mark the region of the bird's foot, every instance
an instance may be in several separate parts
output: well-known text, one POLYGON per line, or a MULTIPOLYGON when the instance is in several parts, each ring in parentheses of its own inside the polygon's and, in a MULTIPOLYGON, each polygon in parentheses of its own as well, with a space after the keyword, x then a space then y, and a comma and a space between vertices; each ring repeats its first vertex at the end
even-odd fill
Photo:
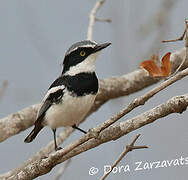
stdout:
POLYGON ((59 147, 55 147, 55 151, 61 150, 63 148, 59 147))
POLYGON ((86 134, 88 133, 84 130, 78 127, 74 124, 72 127, 72 128, 76 129, 85 134, 86 134))
POLYGON ((49 157, 44 155, 40 158, 43 160, 43 159, 47 159, 49 157))
POLYGON ((100 132, 97 131, 93 128, 92 128, 88 130, 88 135, 93 138, 98 139, 100 139, 100 135, 99 137, 100 132))

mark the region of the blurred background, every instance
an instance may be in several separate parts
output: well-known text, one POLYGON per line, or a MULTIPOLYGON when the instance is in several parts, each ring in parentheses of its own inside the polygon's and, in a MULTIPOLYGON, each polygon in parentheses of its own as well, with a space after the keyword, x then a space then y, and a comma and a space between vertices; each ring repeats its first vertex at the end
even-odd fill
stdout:
MULTIPOLYGON (((92 0, 66 0, 62 1, 58 0, 27 0, 0 0, 0 83, 7 79, 8 86, 4 95, 0 100, 0 117, 4 117, 11 113, 15 112, 36 103, 40 102, 45 94, 47 89, 51 83, 60 73, 62 69, 61 65, 65 52, 70 45, 77 41, 86 39, 89 18, 88 17, 90 12, 96 1, 92 0)), ((168 51, 173 52, 184 47, 184 41, 174 43, 162 44, 160 40, 178 38, 183 32, 185 27, 184 20, 187 15, 188 0, 157 0, 153 1, 147 0, 138 1, 126 0, 107 0, 96 15, 100 18, 108 18, 112 19, 112 23, 97 22, 94 27, 93 39, 98 42, 112 42, 112 46, 102 52, 97 63, 97 71, 98 77, 103 78, 125 74, 135 70, 143 60, 148 59, 152 54, 157 52, 161 57, 168 51)), ((131 172, 111 174, 108 178, 110 180, 120 180, 124 178, 130 180, 151 179, 155 180, 162 179, 174 179, 185 180, 187 175, 188 165, 183 165, 140 171, 134 171, 135 163, 139 161, 146 162, 150 162, 177 159, 181 157, 188 157, 188 123, 187 118, 188 112, 185 112, 181 115, 177 114, 173 114, 154 123, 143 127, 113 142, 109 142, 73 158, 71 163, 63 175, 62 179, 77 179, 78 177, 84 180, 99 179, 103 174, 103 169, 104 165, 112 164, 123 150, 126 144, 130 143, 137 133, 142 134, 137 143, 139 145, 146 145, 150 147, 149 149, 139 150, 129 153, 119 164, 119 166, 128 164, 131 168, 131 172), (99 173, 93 177, 88 174, 89 169, 94 166, 99 169, 99 173)), ((25 131, 0 143, 0 173, 6 172, 18 166, 38 151, 50 141, 53 137, 50 128, 44 128, 34 142, 26 145, 23 141, 31 129, 25 131)), ((87 130, 100 124, 120 110, 133 99, 143 94, 156 85, 152 86, 132 95, 109 101, 83 123, 80 127, 87 130)), ((138 108, 119 121, 128 119, 164 102, 173 96, 185 94, 188 88, 187 77, 162 91, 147 102, 145 106, 138 108)), ((63 164, 59 164, 49 174, 36 178, 42 180, 53 180, 58 170, 63 164)), ((82 136, 82 134, 76 131, 64 143, 62 147, 82 136)), ((58 133, 62 130, 58 128, 58 133)))

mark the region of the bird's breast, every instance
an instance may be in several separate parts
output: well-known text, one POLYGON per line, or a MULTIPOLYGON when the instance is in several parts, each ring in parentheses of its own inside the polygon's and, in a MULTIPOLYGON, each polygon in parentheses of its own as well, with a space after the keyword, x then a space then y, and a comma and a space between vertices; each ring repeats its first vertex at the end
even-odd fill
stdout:
POLYGON ((68 126, 73 126, 74 124, 78 124, 88 112, 93 104, 96 96, 96 94, 91 94, 80 96, 72 96, 69 91, 69 93, 65 93, 63 98, 62 101, 58 104, 53 104, 48 110, 45 115, 45 119, 44 121, 45 125, 49 125, 51 128, 55 128, 63 126, 63 127, 68 126))

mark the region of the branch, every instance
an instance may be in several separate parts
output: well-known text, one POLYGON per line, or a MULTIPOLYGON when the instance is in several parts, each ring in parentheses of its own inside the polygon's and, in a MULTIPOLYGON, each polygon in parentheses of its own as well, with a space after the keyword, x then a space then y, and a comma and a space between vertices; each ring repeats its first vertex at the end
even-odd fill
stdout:
POLYGON ((97 12, 102 5, 104 4, 105 0, 101 0, 97 1, 95 5, 91 11, 89 17, 89 23, 87 37, 88 40, 92 40, 93 32, 93 27, 96 20, 96 16, 95 18, 97 12))
MULTIPOLYGON (((142 105, 149 99, 157 93, 173 83, 181 79, 187 75, 188 75, 188 68, 183 71, 180 72, 176 75, 172 77, 166 81, 162 83, 157 87, 153 89, 144 95, 134 100, 126 107, 122 110, 116 115, 111 118, 96 128, 95 127, 95 131, 89 133, 91 133, 92 134, 88 134, 87 140, 91 139, 94 135, 95 138, 101 131, 105 129, 111 125, 119 119, 131 111, 135 108, 141 105, 142 105)), ((14 170, 10 173, 7 173, 3 175, 7 177, 8 177, 11 175, 16 173, 21 169, 27 165, 35 161, 35 160, 45 157, 41 155, 47 154, 45 155, 48 156, 52 151, 52 142, 51 141, 50 146, 49 146, 45 148, 44 147, 45 151, 43 149, 35 156, 31 158, 22 165, 21 167, 14 170)), ((68 137, 71 133, 73 131, 69 130, 66 132, 61 134, 58 139, 58 144, 63 142, 63 140, 66 139, 61 137, 68 137)), ((78 141, 75 145, 70 147, 66 150, 65 154, 71 151, 71 150, 85 142, 86 139, 81 140, 83 141, 78 141)))
MULTIPOLYGON (((188 75, 188 69, 185 69, 185 70, 172 77, 166 81, 162 83, 157 87, 153 89, 144 95, 139 98, 138 98, 133 101, 126 107, 116 115, 110 119, 105 122, 101 125, 94 129, 96 130, 92 132, 82 139, 78 140, 77 143, 71 145, 64 149, 64 153, 61 155, 65 155, 74 149, 74 148, 79 146, 87 141, 92 138, 91 134, 95 136, 97 136, 101 131, 105 129, 111 125, 126 114, 138 106, 144 104, 147 100, 160 91, 166 87, 180 79, 181 79, 187 75, 188 75), (92 134, 93 133, 95 134, 92 134)), ((27 163, 28 164, 24 164, 24 166, 29 164, 27 163)), ((31 162, 30 160, 30 162, 28 161, 30 164, 31 162)), ((19 170, 20 169, 16 170, 19 171, 19 170)), ((33 158, 32 159, 33 161, 33 158)))
POLYGON ((170 85, 183 78, 188 75, 188 68, 184 70, 173 76, 169 79, 163 82, 158 86, 154 88, 153 89, 142 96, 139 97, 134 100, 126 107, 122 110, 116 115, 112 117, 108 120, 103 123, 102 125, 97 128, 96 128, 98 133, 105 129, 114 123, 122 117, 124 116, 137 107, 141 105, 144 105, 146 101, 147 101, 156 94, 170 85))
MULTIPOLYGON (((147 75, 147 73, 143 69, 139 69, 124 76, 110 78, 100 81, 100 90, 93 106, 89 114, 95 111, 108 100, 114 98, 130 94, 146 87, 158 81, 160 79, 153 79, 147 75)), ((9 116, 0 120, 0 127, 2 134, 0 137, 2 141, 12 135, 16 134, 25 129, 29 127, 34 123, 37 112, 39 105, 34 105, 30 107, 9 116)), ((3 175, 4 177, 8 177, 12 175, 17 173, 21 169, 22 169, 27 165, 33 162, 50 154, 53 150, 53 141, 46 146, 46 147, 41 149, 40 152, 35 155, 27 161, 20 167, 3 175)), ((171 57, 173 64, 174 70, 181 61, 184 55, 185 51, 183 48, 182 50, 172 54, 171 57)), ((58 144, 61 144, 64 140, 67 137, 71 134, 73 130, 69 127, 66 131, 61 133, 58 138, 58 144)), ((188 66, 186 63, 184 67, 188 66)))
POLYGON ((173 42, 182 41, 183 40, 186 33, 186 28, 183 33, 179 38, 170 40, 163 40, 160 42, 165 43, 173 42))
POLYGON ((37 104, 26 108, 16 113, 14 113, 4 118, 0 119, 0 142, 1 142, 7 139, 7 138, 19 133, 20 132, 28 128, 33 125, 36 119, 37 112, 39 107, 39 104, 37 104))
POLYGON ((146 146, 134 146, 135 142, 136 142, 140 135, 139 133, 131 143, 130 145, 126 145, 125 149, 114 163, 111 167, 110 171, 108 173, 104 174, 104 176, 100 179, 103 180, 112 172, 113 168, 117 166, 117 164, 121 161, 123 157, 125 157, 128 153, 129 152, 133 150, 138 149, 149 148, 146 146))
MULTIPOLYGON (((141 90, 161 80, 160 78, 151 78, 147 72, 142 69, 138 69, 128 74, 123 75, 118 77, 113 77, 101 80, 99 81, 100 87, 99 92, 96 98, 92 108, 89 113, 88 115, 96 111, 105 103, 109 100, 123 96, 127 96, 131 94, 141 90)), ((8 116, 1 119, 0 120, 0 142, 2 142, 8 138, 14 135, 19 133, 24 130, 32 126, 35 122, 38 109, 41 105, 37 104, 26 108, 18 112, 12 114, 8 116)), ((172 64, 172 72, 176 70, 179 65, 182 61, 182 60, 185 56, 185 48, 182 49, 174 53, 172 53, 171 58, 170 57, 172 64)), ((188 67, 188 61, 186 61, 183 66, 183 68, 184 68, 188 67)))
MULTIPOLYGON (((116 127, 119 123, 115 125, 111 125, 112 123, 106 123, 109 125, 104 124, 95 128, 89 133, 73 143, 69 145, 62 150, 55 153, 51 155, 47 158, 40 158, 46 156, 38 152, 36 160, 31 159, 30 163, 24 165, 16 171, 16 173, 9 172, 10 177, 9 179, 17 180, 18 179, 32 179, 47 173, 54 167, 58 164, 70 158, 72 152, 72 157, 78 154, 87 150, 88 144, 90 149, 108 141, 113 140, 120 137, 134 130, 135 127, 134 124, 131 130, 128 128, 125 132, 126 127, 122 126, 122 124, 127 122, 122 122, 121 127, 119 127, 123 129, 120 131, 111 131, 111 128, 116 127), (94 133, 99 129, 102 131, 99 135, 94 133), (121 136, 117 137, 120 133, 121 136), (108 133, 105 135, 104 133, 108 133), (112 126, 108 127, 110 125, 112 126)), ((143 69, 139 69, 129 74, 104 80, 100 80, 100 90, 95 102, 89 114, 88 115, 95 111, 102 105, 110 99, 115 98, 133 93, 150 85, 155 83, 161 79, 152 79, 143 69)), ((29 127, 34 123, 39 105, 34 105, 14 114, 0 120, 0 137, 0 141, 2 141, 15 134, 16 134, 29 127), (3 138, 1 140, 1 133, 3 138)), ((88 39, 92 39, 93 29, 94 22, 96 21, 95 15, 100 6, 104 3, 104 0, 99 0, 96 4, 92 11, 90 15, 90 23, 88 29, 88 39)), ((177 109, 170 113, 178 112, 182 112, 186 109, 187 105, 187 95, 185 94, 186 102, 179 103, 184 107, 177 109)), ((176 61, 173 61, 174 67, 176 63, 177 64, 177 59, 182 59, 180 51, 172 56, 176 61)), ((72 132, 72 129, 68 129, 67 133, 62 132, 62 135, 67 135, 65 138, 72 132)), ((152 119, 151 117, 144 125, 143 121, 139 126, 141 127, 151 122, 148 121, 152 119)), ((49 148, 45 149, 48 155, 50 152, 50 144, 49 148)), ((117 115, 117 119, 122 118, 121 117, 117 115)), ((181 50, 182 53, 185 53, 184 50, 181 50)), ((142 121, 148 118, 144 117, 142 121)), ((136 107, 138 106, 134 106, 131 110, 136 107)), ((164 114, 160 117, 166 116, 164 114)), ((157 114, 156 117, 160 118, 157 114)), ((40 151, 42 153, 45 151, 40 151)), ((183 77, 179 77, 180 79, 183 77)), ((187 67, 187 65, 184 66, 187 67)))
MULTIPOLYGON (((33 179, 37 177, 47 173, 54 167, 58 164, 63 162, 70 158, 88 150, 96 147, 103 143, 118 139, 122 136, 127 134, 141 127, 153 122, 158 119, 166 116, 172 113, 181 113, 187 109, 188 103, 188 94, 174 97, 166 102, 144 113, 126 121, 121 122, 113 125, 102 131, 97 139, 91 137, 87 134, 74 142, 67 146, 63 149, 52 154, 47 158, 38 160, 28 165, 21 170, 15 175, 7 179, 10 180, 24 180, 33 179), (71 147, 77 147, 70 151, 71 147), (78 144, 82 144, 78 146, 78 144)), ((94 130, 95 132, 95 127, 94 130)))
MULTIPOLYGON (((12 170, 8 172, 1 175, 0 176, 1 179, 2 177, 7 179, 8 178, 14 175, 15 174, 16 174, 22 169, 26 166, 36 161, 37 160, 42 159, 48 157, 49 154, 54 151, 54 141, 51 141, 50 143, 43 148, 37 153, 30 158, 19 167, 12 170)), ((57 138, 57 144, 62 144, 70 135, 74 130, 73 128, 65 128, 65 130, 60 133, 57 138)))

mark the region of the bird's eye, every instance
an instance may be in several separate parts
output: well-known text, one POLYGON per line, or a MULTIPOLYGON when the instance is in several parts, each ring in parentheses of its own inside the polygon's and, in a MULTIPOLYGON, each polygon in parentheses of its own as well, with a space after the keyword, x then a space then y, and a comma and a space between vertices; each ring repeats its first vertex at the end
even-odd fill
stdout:
POLYGON ((86 52, 85 51, 81 51, 80 54, 80 56, 85 56, 86 54, 86 52))

